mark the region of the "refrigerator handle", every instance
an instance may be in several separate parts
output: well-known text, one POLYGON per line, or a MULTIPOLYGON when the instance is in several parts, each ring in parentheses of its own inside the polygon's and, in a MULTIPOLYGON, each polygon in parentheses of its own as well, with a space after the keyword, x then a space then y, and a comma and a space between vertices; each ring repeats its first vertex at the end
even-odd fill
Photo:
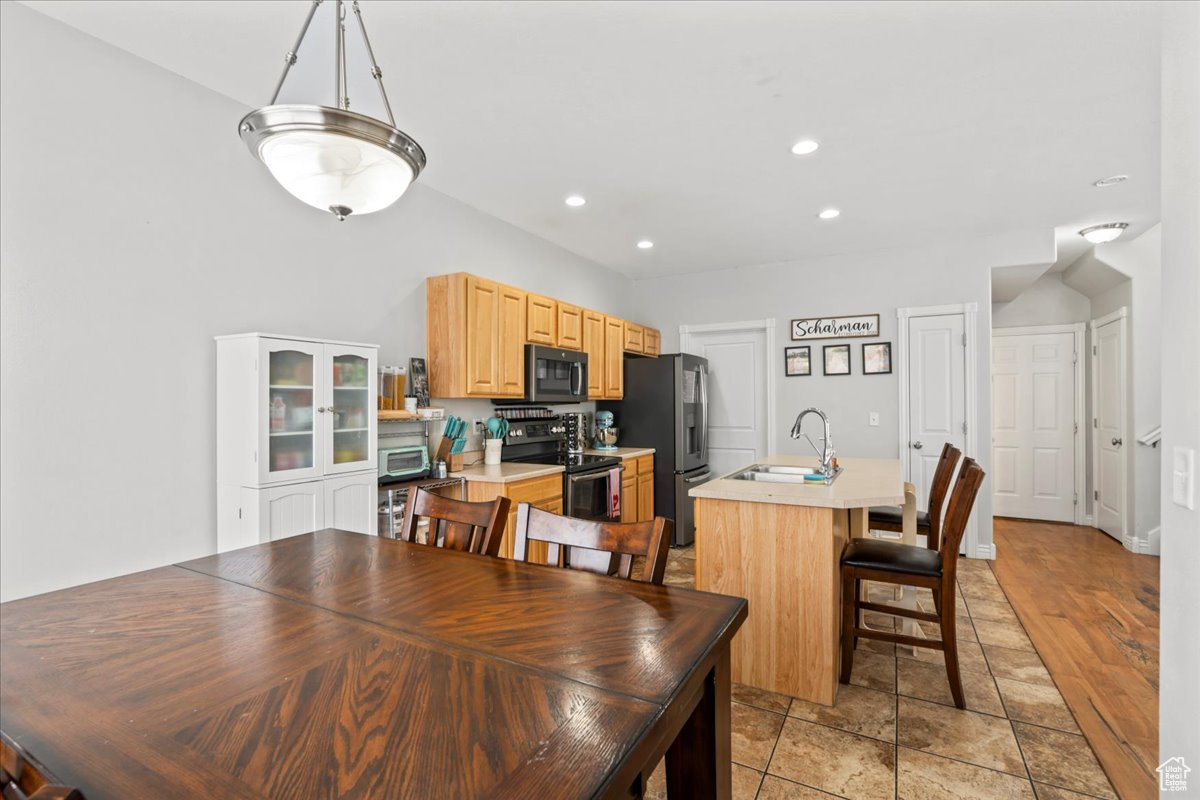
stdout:
POLYGON ((699 375, 701 410, 701 431, 702 435, 701 440, 700 453, 701 459, 707 462, 708 426, 709 417, 708 406, 708 388, 707 384, 708 376, 707 369, 702 365, 698 367, 699 375))

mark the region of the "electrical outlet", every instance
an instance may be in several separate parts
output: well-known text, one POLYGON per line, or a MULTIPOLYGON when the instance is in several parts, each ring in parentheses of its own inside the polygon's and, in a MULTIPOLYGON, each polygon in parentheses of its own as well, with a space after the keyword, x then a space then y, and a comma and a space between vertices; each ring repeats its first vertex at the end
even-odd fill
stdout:
POLYGON ((879 412, 869 412, 869 426, 879 426, 879 412))
POLYGON ((482 435, 485 428, 485 420, 481 418, 473 420, 472 431, 474 435, 482 435))

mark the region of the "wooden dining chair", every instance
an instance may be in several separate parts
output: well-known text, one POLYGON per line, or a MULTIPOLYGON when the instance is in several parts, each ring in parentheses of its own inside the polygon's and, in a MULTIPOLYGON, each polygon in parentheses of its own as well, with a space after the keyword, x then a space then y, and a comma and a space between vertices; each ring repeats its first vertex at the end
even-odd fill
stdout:
POLYGON ((652 520, 632 523, 600 522, 567 517, 533 507, 527 503, 520 503, 518 507, 515 536, 514 559, 528 560, 530 541, 547 543, 545 564, 605 574, 613 574, 613 562, 617 561, 614 574, 618 577, 662 585, 673 528, 672 521, 658 516, 652 520), (645 563, 639 578, 633 575, 634 558, 645 557, 645 563))
MULTIPOLYGON (((942 521, 942 511, 950 484, 962 452, 948 442, 944 446, 937 465, 930 488, 927 511, 917 511, 915 535, 926 535, 926 547, 932 550, 938 550, 942 521)), ((903 525, 903 509, 899 507, 871 507, 868 517, 868 529, 905 533, 903 525)))
POLYGON ((0 731, 0 796, 7 800, 84 800, 83 795, 76 789, 59 784, 42 765, 27 753, 13 740, 6 734, 0 731))
POLYGON ((974 459, 966 458, 956 480, 947 511, 941 544, 938 550, 866 538, 854 539, 847 544, 841 558, 842 593, 841 684, 850 683, 854 650, 859 638, 876 639, 904 645, 930 648, 943 651, 950 686, 955 705, 960 709, 965 707, 957 654, 955 613, 956 565, 960 542, 985 473, 974 459), (908 608, 864 601, 861 596, 861 583, 865 580, 928 588, 932 591, 935 613, 908 608), (938 623, 942 639, 934 640, 864 627, 861 618, 864 610, 938 623))
POLYGON ((511 501, 503 496, 487 502, 470 502, 451 499, 419 488, 407 501, 399 538, 407 542, 417 542, 416 534, 420 518, 427 518, 429 522, 426 545, 437 546, 440 539, 444 548, 491 556, 498 555, 508 516, 511 501))

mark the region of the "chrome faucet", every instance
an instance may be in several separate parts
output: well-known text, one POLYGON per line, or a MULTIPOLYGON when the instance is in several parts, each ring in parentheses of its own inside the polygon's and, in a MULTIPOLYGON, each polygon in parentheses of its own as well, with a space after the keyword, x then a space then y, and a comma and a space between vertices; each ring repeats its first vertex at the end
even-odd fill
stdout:
POLYGON ((827 478, 833 475, 833 462, 835 451, 831 444, 830 427, 828 416, 818 408, 810 407, 801 412, 797 417, 791 431, 791 437, 796 440, 802 436, 807 439, 821 460, 821 471, 827 478), (819 451, 814 442, 802 430, 802 423, 805 417, 811 413, 817 414, 823 420, 823 448, 819 451))

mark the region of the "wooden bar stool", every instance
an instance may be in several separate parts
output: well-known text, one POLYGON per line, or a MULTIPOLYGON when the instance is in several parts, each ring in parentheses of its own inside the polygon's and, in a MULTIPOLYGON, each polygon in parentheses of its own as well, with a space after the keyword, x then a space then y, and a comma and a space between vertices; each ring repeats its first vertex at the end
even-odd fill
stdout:
POLYGON ((661 517, 634 523, 599 522, 561 516, 520 502, 518 506, 515 536, 514 559, 528 561, 528 544, 532 541, 546 542, 548 546, 545 564, 583 570, 605 575, 610 574, 613 561, 617 560, 616 577, 662 585, 673 528, 673 522, 661 517), (645 557, 645 563, 640 578, 633 575, 634 557, 645 557))
MULTIPOLYGON (((937 465, 930 488, 927 511, 916 511, 915 531, 910 534, 905 530, 905 507, 872 507, 868 515, 867 528, 901 533, 903 537, 922 535, 927 536, 926 545, 930 550, 938 550, 941 531, 942 511, 953 474, 962 453, 948 441, 944 446, 937 465)), ((906 497, 911 484, 905 483, 906 497)))
POLYGON ((416 534, 420 518, 428 518, 429 524, 426 545, 437 546, 440 539, 443 547, 494 557, 498 555, 511 502, 508 498, 501 497, 485 502, 468 502, 444 497, 420 488, 408 499, 399 537, 403 541, 417 543, 416 534))
POLYGON ((961 709, 965 707, 957 656, 955 617, 956 564, 960 542, 985 473, 973 459, 965 458, 951 495, 939 550, 865 538, 853 540, 846 545, 841 558, 842 592, 841 683, 849 683, 853 662, 853 654, 859 638, 877 639, 904 645, 926 647, 943 651, 952 695, 956 706, 961 709), (864 601, 860 597, 860 583, 865 580, 928 588, 933 592, 935 613, 864 601), (865 628, 860 617, 864 609, 902 617, 939 623, 941 640, 929 640, 903 634, 865 628))

